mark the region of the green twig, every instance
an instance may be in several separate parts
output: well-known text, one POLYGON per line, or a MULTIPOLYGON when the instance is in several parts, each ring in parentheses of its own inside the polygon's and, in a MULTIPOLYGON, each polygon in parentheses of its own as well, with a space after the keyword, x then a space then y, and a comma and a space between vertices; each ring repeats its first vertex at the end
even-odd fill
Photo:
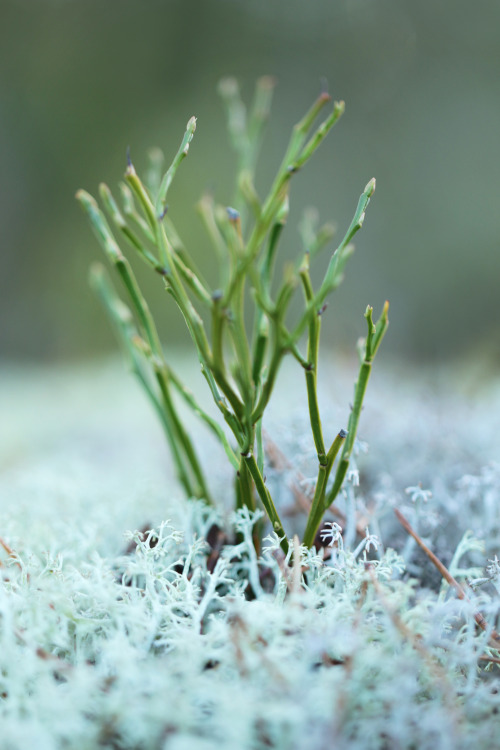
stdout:
POLYGON ((354 401, 348 423, 348 438, 345 442, 332 487, 326 497, 324 511, 334 502, 340 490, 346 475, 357 432, 358 425, 368 381, 371 373, 373 360, 389 324, 388 315, 389 304, 386 300, 381 316, 374 326, 372 316, 373 308, 368 305, 365 315, 367 321, 368 331, 364 349, 364 353, 354 391, 354 401))
POLYGON ((280 545, 286 554, 288 551, 288 541, 281 521, 272 499, 265 485, 263 478, 253 454, 247 453, 243 458, 254 481, 257 492, 263 504, 267 514, 272 524, 274 530, 280 539, 280 545))
POLYGON ((95 200, 83 190, 77 195, 110 262, 121 279, 129 299, 132 313, 121 303, 100 270, 93 273, 93 281, 118 332, 119 340, 133 369, 163 423, 181 483, 189 496, 209 498, 207 484, 198 458, 173 398, 180 397, 205 424, 222 446, 236 474, 236 505, 254 509, 258 495, 285 553, 289 550, 287 536, 265 481, 261 422, 271 399, 283 359, 289 354, 304 368, 311 429, 318 459, 318 478, 303 543, 312 545, 324 512, 340 491, 350 460, 372 362, 388 325, 386 304, 378 324, 373 324, 371 307, 366 312, 368 331, 347 432, 341 429, 326 451, 317 392, 321 314, 327 297, 340 283, 346 261, 353 250, 352 239, 363 223, 365 212, 376 185, 374 179, 367 184, 346 234, 332 256, 318 290, 314 290, 308 265, 333 236, 334 229, 329 223, 318 229, 315 216, 307 214, 301 226, 306 255, 285 267, 281 283, 276 282, 277 252, 289 211, 289 191, 292 177, 308 162, 345 110, 343 102, 334 103, 332 112, 315 128, 315 120, 331 98, 323 91, 302 119, 295 125, 279 169, 265 198, 261 199, 255 186, 255 169, 264 126, 269 113, 274 83, 269 77, 258 81, 253 102, 248 115, 235 79, 225 79, 219 88, 227 110, 229 134, 238 159, 234 208, 221 208, 206 194, 199 203, 198 210, 217 261, 220 287, 213 292, 178 235, 167 205, 167 197, 180 164, 187 155, 196 129, 196 118, 189 119, 179 149, 162 177, 163 156, 159 150, 151 154, 147 184, 140 179, 130 159, 120 188, 123 208, 119 207, 107 185, 100 185, 99 194, 110 221, 127 244, 159 275, 185 321, 213 400, 231 433, 233 444, 220 423, 209 415, 166 362, 153 318, 131 267, 95 200), (305 310, 291 331, 285 318, 298 283, 302 284, 305 310), (299 351, 299 340, 307 328, 308 336, 306 356, 299 351), (330 490, 329 481, 338 454, 341 453, 330 490))

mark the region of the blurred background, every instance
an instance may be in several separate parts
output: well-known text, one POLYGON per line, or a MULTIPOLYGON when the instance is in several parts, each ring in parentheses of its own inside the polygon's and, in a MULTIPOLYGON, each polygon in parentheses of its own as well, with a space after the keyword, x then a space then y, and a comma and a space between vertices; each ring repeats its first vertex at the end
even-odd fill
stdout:
MULTIPOLYGON (((363 312, 369 302, 378 314, 386 297, 391 301, 391 329, 383 344, 386 351, 409 360, 433 362, 474 356, 499 361, 500 308, 499 211, 500 55, 500 3, 486 0, 263 0, 0 0, 0 358, 12 361, 76 361, 116 348, 101 308, 88 287, 87 267, 102 255, 73 196, 80 186, 94 193, 101 179, 114 188, 123 175, 127 145, 138 171, 145 169, 147 149, 158 144, 169 158, 175 153, 190 115, 198 116, 198 128, 190 152, 169 194, 170 212, 184 240, 205 270, 210 271, 211 255, 193 206, 208 186, 223 205, 231 202, 234 156, 227 141, 224 113, 215 89, 221 76, 236 75, 249 102, 257 76, 272 74, 277 80, 272 117, 268 125, 256 184, 263 194, 283 154, 291 128, 318 94, 323 76, 333 97, 346 100, 346 114, 304 170, 293 179, 290 217, 281 251, 291 259, 300 249, 297 228, 305 206, 317 205, 322 221, 333 219, 344 232, 367 180, 377 177, 377 188, 344 283, 330 304, 323 327, 325 338, 348 352, 364 332, 363 312)), ((137 269, 165 338, 186 341, 183 322, 153 274, 139 265, 137 269)))

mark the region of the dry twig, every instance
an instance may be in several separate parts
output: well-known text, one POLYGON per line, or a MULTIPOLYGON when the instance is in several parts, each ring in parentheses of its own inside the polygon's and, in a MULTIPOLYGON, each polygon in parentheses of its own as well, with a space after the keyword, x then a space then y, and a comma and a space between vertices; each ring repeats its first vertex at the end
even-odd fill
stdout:
MULTIPOLYGON (((393 509, 398 520, 403 527, 415 540, 450 586, 454 588, 460 600, 470 601, 463 588, 438 558, 425 544, 419 535, 417 534, 408 521, 398 509, 393 509)), ((500 636, 495 629, 490 627, 482 614, 478 610, 474 614, 474 619, 481 629, 486 632, 491 630, 490 637, 496 643, 495 647, 498 648, 500 641, 500 636)))

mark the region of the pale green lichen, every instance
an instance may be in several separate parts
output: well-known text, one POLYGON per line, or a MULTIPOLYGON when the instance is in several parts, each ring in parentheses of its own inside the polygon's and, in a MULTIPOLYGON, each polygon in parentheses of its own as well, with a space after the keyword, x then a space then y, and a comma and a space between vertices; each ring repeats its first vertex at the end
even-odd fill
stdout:
MULTIPOLYGON (((424 589, 406 573, 403 560, 389 545, 403 549, 404 536, 388 526, 382 534, 383 549, 367 549, 370 534, 355 548, 345 545, 338 526, 329 523, 331 547, 316 552, 291 541, 288 566, 275 533, 266 538, 261 556, 256 555, 251 529, 260 516, 242 508, 231 522, 241 535, 238 541, 224 545, 212 566, 206 539, 213 524, 225 525, 222 515, 200 503, 185 504, 177 522, 161 521, 153 531, 127 533, 121 553, 106 553, 104 522, 111 527, 122 519, 110 515, 102 499, 86 488, 87 502, 71 522, 58 521, 54 530, 34 525, 28 538, 22 538, 23 516, 12 506, 5 524, 6 540, 16 547, 14 557, 4 556, 0 594, 0 706, 1 746, 7 750, 35 747, 46 750, 110 748, 165 750, 232 748, 395 748, 494 748, 500 725, 497 677, 484 679, 485 655, 492 655, 488 633, 477 629, 473 614, 478 607, 492 624, 499 611, 498 594, 486 583, 470 603, 457 601, 452 592, 424 589)), ((499 500, 500 476, 491 469, 448 490, 451 506, 473 490, 474 502, 486 488, 499 500)), ((471 561, 489 565, 472 534, 464 536, 454 563, 454 574, 462 579, 470 573, 471 561)), ((53 474, 53 493, 45 489, 44 502, 57 509, 57 479, 53 474)), ((123 505, 135 502, 133 490, 122 496, 123 505)), ((380 497, 376 508, 383 524, 384 502, 380 497)), ((494 558, 486 575, 494 579, 494 558)), ((413 565, 425 568, 427 564, 412 558, 413 565)), ((427 505, 437 503, 435 490, 427 505)))

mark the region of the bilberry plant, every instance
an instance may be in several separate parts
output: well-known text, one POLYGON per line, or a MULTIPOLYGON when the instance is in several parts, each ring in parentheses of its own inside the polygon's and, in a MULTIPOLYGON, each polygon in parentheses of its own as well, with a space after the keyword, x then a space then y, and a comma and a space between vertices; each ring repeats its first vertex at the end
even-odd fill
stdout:
POLYGON ((197 452, 179 414, 176 397, 180 396, 213 432, 222 445, 236 475, 236 507, 254 512, 259 499, 286 554, 289 547, 286 531, 265 480, 262 425, 283 359, 291 355, 304 371, 310 424, 317 458, 315 489, 303 537, 304 546, 312 547, 324 514, 339 494, 348 470, 372 363, 388 326, 388 302, 375 323, 371 306, 366 309, 367 336, 359 345, 360 367, 347 429, 339 429, 331 444, 325 441, 318 402, 317 378, 322 317, 328 298, 341 282, 345 265, 353 250, 352 239, 363 224, 366 209, 375 190, 375 179, 370 180, 361 194, 352 221, 330 259, 320 285, 314 289, 309 267, 334 234, 330 225, 317 228, 309 215, 301 226, 305 249, 293 264, 286 266, 281 282, 276 281, 276 252, 288 216, 290 185, 295 174, 307 163, 344 112, 344 102, 334 102, 332 112, 314 129, 315 120, 331 98, 323 91, 303 118, 294 127, 285 155, 266 197, 261 200, 253 183, 263 128, 270 109, 274 81, 267 77, 258 80, 253 103, 248 117, 234 78, 221 81, 220 90, 227 112, 229 134, 238 158, 235 196, 231 207, 216 206, 210 194, 201 198, 198 208, 219 267, 219 286, 214 289, 206 282, 179 236, 167 206, 168 193, 179 166, 188 153, 196 128, 196 117, 189 120, 180 146, 168 170, 160 177, 158 152, 154 153, 149 185, 140 179, 129 156, 124 182, 120 186, 121 208, 107 185, 101 184, 98 192, 113 229, 158 275, 183 316, 210 391, 225 424, 225 428, 204 410, 165 358, 154 320, 131 267, 106 218, 93 197, 81 189, 77 195, 105 252, 119 276, 128 298, 128 307, 118 297, 102 266, 93 266, 91 280, 112 319, 131 366, 155 408, 164 427, 179 478, 188 496, 211 502, 210 491, 197 452), (291 326, 287 313, 297 287, 301 287, 305 306, 298 320, 291 326), (305 353, 301 348, 305 333, 307 340, 305 353))

